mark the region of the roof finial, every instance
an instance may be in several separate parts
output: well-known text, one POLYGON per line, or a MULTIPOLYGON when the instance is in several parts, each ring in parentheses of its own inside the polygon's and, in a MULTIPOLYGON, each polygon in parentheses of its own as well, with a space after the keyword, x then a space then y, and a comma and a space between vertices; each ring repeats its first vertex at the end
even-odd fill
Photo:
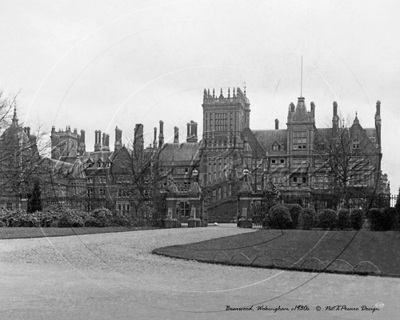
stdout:
POLYGON ((17 115, 16 105, 14 101, 14 111, 12 120, 14 124, 15 121, 15 123, 18 122, 17 115))
POLYGON ((244 96, 246 96, 246 82, 244 82, 244 96))

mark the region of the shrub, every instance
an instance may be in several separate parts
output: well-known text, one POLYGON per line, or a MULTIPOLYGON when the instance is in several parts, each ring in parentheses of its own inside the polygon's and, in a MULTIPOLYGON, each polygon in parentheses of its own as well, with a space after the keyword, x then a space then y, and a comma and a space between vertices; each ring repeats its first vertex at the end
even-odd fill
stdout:
POLYGON ((269 228, 269 222, 268 215, 263 219, 262 226, 264 228, 269 228))
POLYGON ((337 225, 339 229, 343 230, 350 227, 350 214, 348 209, 340 209, 338 213, 337 225))
POLYGON ((58 219, 58 218, 46 212, 40 212, 38 218, 40 222, 40 226, 43 227, 50 227, 51 223, 56 220, 58 219))
POLYGON ((83 216, 86 214, 82 214, 79 210, 69 209, 65 209, 61 217, 59 218, 58 222, 58 226, 61 227, 75 227, 75 228, 84 226, 84 220, 83 216))
POLYGON ((271 228, 278 229, 289 229, 293 227, 293 222, 291 218, 290 213, 287 207, 283 205, 274 205, 270 210, 268 216, 269 214, 269 225, 271 228))
POLYGON ((98 227, 102 227, 111 226, 112 224, 113 217, 112 213, 109 209, 103 208, 99 208, 92 211, 91 216, 95 218, 98 222, 98 227))
POLYGON ((351 227, 356 230, 360 230, 364 221, 364 215, 362 210, 360 209, 355 209, 351 211, 350 217, 351 227))
POLYGON ((314 227, 314 223, 316 214, 314 209, 310 208, 304 208, 301 213, 299 217, 298 223, 300 228, 305 230, 309 230, 314 227))
POLYGON ((329 229, 331 230, 337 226, 337 215, 335 211, 331 209, 325 209, 318 215, 318 219, 319 221, 318 226, 324 229, 329 229))
POLYGON ((39 219, 38 221, 37 217, 32 214, 28 214, 24 213, 19 216, 19 226, 22 227, 38 227, 40 224, 39 219))
POLYGON ((395 205, 396 213, 396 221, 395 230, 396 230, 400 231, 400 188, 399 190, 399 194, 397 196, 397 200, 395 205))
POLYGON ((59 227, 58 222, 57 220, 53 220, 50 224, 50 226, 48 227, 54 228, 58 228, 59 227))
POLYGON ((6 223, 2 220, 0 220, 0 227, 6 227, 6 223))
POLYGON ((383 230, 395 230, 396 220, 396 209, 392 207, 388 207, 383 210, 383 230))
POLYGON ((84 227, 98 227, 100 225, 99 221, 95 218, 91 216, 86 216, 84 222, 84 227))
POLYGON ((303 209, 302 208, 299 204, 289 204, 285 205, 288 209, 290 213, 291 218, 293 222, 293 228, 297 228, 298 224, 298 220, 301 213, 303 209))
POLYGON ((371 231, 381 231, 385 230, 385 225, 384 218, 382 210, 381 210, 377 208, 373 208, 368 211, 370 222, 370 227, 371 231))
POLYGON ((124 215, 121 214, 117 214, 113 216, 112 220, 112 224, 116 226, 126 226, 130 225, 130 220, 124 215))

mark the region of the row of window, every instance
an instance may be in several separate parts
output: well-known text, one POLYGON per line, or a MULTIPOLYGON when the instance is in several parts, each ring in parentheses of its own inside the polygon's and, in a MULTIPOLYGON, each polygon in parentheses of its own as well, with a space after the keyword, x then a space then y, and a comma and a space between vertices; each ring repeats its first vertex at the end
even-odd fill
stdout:
POLYGON ((232 171, 233 162, 231 157, 227 158, 208 158, 208 166, 209 180, 210 182, 218 180, 228 176, 229 173, 231 169, 232 171))
POLYGON ((208 128, 208 123, 210 131, 228 131, 228 124, 232 132, 233 128, 233 113, 227 114, 229 113, 208 113, 205 120, 206 128, 208 128))
MULTIPOLYGON (((106 184, 107 182, 107 177, 105 176, 98 176, 94 177, 87 177, 87 181, 86 179, 87 184, 93 184, 94 178, 96 178, 96 181, 100 184, 106 184)), ((122 176, 117 176, 117 183, 131 183, 133 178, 128 175, 120 175, 122 176)))
POLYGON ((213 190, 212 193, 212 197, 211 201, 214 202, 218 201, 227 197, 231 197, 232 193, 232 186, 230 183, 227 187, 226 185, 213 190))
POLYGON ((130 204, 123 204, 119 203, 117 206, 117 208, 120 214, 121 213, 126 214, 130 212, 131 206, 130 208, 130 204))

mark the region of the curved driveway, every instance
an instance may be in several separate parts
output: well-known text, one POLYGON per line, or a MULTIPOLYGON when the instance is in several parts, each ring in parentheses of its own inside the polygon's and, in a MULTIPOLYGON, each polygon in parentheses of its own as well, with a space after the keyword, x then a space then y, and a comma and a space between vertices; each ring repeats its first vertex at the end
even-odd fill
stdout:
POLYGON ((232 225, 193 229, 170 229, 51 238, 0 240, 0 319, 268 319, 396 319, 400 311, 399 301, 400 279, 310 273, 216 265, 173 259, 151 254, 152 249, 163 246, 195 242, 218 237, 231 235, 254 230, 239 229, 232 225), (251 311, 225 311, 227 307, 236 308, 254 305, 251 311), (292 310, 298 304, 309 310, 292 310), (259 302, 265 310, 256 310, 259 302), (378 310, 375 304, 385 305, 378 310), (277 308, 290 310, 270 311, 277 308), (316 311, 317 306, 321 307, 322 311, 316 311), (331 311, 326 310, 326 306, 331 306, 331 311), (363 305, 370 309, 362 310, 363 305))

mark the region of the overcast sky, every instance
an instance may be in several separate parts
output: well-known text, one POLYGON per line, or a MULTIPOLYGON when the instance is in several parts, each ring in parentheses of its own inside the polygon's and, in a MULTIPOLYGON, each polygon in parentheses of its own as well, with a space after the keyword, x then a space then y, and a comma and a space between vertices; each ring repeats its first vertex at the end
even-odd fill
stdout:
POLYGON ((400 1, 256 1, 219 1, 124 1, 0 0, 0 89, 9 94, 18 94, 18 119, 35 130, 39 124, 49 132, 53 126, 65 129, 66 125, 86 131, 87 150, 93 150, 95 129, 111 134, 110 143, 113 149, 115 126, 121 128, 125 139, 132 139, 135 123, 142 123, 147 134, 146 143, 151 143, 153 130, 160 120, 164 120, 166 140, 173 140, 173 126, 180 127, 180 142, 186 138, 186 122, 196 120, 202 133, 202 97, 204 88, 228 91, 227 87, 247 87, 247 95, 251 103, 251 129, 274 129, 274 118, 280 119, 280 128, 286 128, 288 105, 300 95, 301 55, 304 59, 303 74, 303 95, 308 106, 311 101, 315 102, 317 127, 325 127, 331 124, 333 101, 337 101, 341 115, 352 123, 356 112, 363 128, 374 127, 376 100, 382 100, 383 171, 389 174, 392 192, 396 193, 400 184, 398 127, 400 94, 400 1))

